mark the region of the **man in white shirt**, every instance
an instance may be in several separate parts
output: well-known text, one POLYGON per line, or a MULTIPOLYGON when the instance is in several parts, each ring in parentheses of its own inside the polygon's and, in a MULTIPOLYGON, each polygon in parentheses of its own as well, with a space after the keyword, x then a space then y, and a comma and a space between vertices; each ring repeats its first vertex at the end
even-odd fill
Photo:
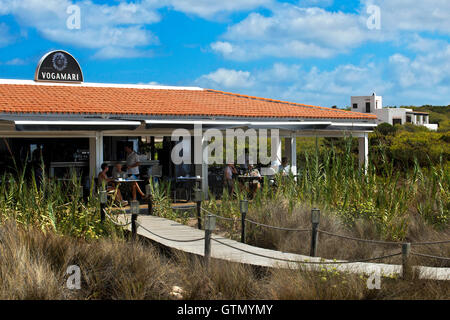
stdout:
MULTIPOLYGON (((126 162, 127 164, 127 171, 129 178, 134 179, 138 179, 139 173, 139 165, 140 165, 137 153, 133 150, 133 144, 129 143, 125 145, 125 151, 127 154, 126 162)), ((137 182, 135 182, 131 184, 132 196, 133 200, 136 200, 136 191, 137 193, 138 191, 142 198, 145 198, 145 195, 140 188, 137 182)))

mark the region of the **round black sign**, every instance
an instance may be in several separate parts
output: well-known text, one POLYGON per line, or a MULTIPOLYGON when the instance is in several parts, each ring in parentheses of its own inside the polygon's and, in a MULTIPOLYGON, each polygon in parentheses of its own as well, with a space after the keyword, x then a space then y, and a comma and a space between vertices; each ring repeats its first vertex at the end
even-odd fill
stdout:
POLYGON ((35 81, 65 82, 77 82, 75 83, 83 82, 83 77, 81 69, 78 63, 74 57, 70 54, 66 52, 61 50, 56 50, 48 53, 42 57, 40 61, 36 70, 35 77, 35 81))

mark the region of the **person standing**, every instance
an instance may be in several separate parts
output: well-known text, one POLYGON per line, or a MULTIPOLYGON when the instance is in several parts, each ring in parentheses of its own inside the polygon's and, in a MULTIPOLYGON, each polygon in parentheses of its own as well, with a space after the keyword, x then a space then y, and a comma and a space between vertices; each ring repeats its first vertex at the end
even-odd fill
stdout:
MULTIPOLYGON (((139 175, 139 167, 140 165, 137 153, 133 150, 133 146, 132 143, 127 143, 125 146, 125 152, 127 153, 127 157, 126 160, 128 177, 134 179, 138 179, 139 175)), ((145 195, 140 188, 137 182, 135 182, 131 184, 132 195, 132 199, 136 201, 137 191, 141 196, 143 198, 145 198, 145 195)))
POLYGON ((237 171, 233 163, 228 163, 225 168, 224 171, 224 185, 227 189, 230 195, 232 195, 234 191, 234 186, 233 175, 237 175, 237 171))

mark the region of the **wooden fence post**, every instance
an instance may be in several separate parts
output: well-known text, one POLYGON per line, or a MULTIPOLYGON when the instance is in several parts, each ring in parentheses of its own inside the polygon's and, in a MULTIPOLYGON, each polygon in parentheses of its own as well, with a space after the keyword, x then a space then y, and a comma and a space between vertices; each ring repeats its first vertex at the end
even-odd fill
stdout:
POLYGON ((204 253, 205 265, 207 269, 209 266, 211 254, 211 236, 212 232, 215 228, 215 225, 216 219, 213 215, 209 214, 208 214, 206 218, 205 225, 205 240, 204 253))
POLYGON ((314 257, 317 255, 318 235, 318 230, 320 219, 320 210, 316 208, 315 208, 311 210, 312 234, 311 237, 310 256, 314 257))
POLYGON ((132 202, 131 200, 131 214, 132 212, 131 219, 131 226, 132 238, 133 240, 136 239, 137 233, 137 218, 140 210, 140 206, 138 201, 137 200, 133 200, 132 202))
POLYGON ((201 189, 197 188, 196 187, 195 192, 196 209, 198 224, 198 229, 200 229, 202 228, 201 217, 201 206, 203 197, 203 193, 201 189))
POLYGON ((246 215, 248 211, 248 200, 246 199, 242 199, 244 200, 240 200, 240 204, 241 222, 241 242, 244 243, 245 243, 245 236, 246 238, 245 230, 246 232, 245 228, 246 224, 245 225, 246 215))
POLYGON ((411 279, 412 277, 412 269, 410 261, 410 257, 411 245, 410 243, 403 243, 402 246, 402 278, 406 280, 411 279))
POLYGON ((100 193, 100 212, 101 222, 103 223, 105 219, 105 212, 107 200, 107 191, 105 190, 101 190, 100 193))

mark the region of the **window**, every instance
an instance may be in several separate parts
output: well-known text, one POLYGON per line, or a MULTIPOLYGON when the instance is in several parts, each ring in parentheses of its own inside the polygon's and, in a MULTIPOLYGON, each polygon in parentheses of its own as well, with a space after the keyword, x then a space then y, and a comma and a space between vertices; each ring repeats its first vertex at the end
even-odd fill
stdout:
POLYGON ((400 126, 402 123, 401 118, 395 118, 391 121, 393 121, 393 125, 399 124, 400 126))
POLYGON ((353 109, 357 109, 358 105, 359 104, 355 103, 353 105, 353 109))
POLYGON ((370 113, 370 102, 366 102, 366 113, 370 113))
POLYGON ((412 121, 411 122, 412 119, 410 115, 407 115, 406 117, 406 121, 407 123, 411 123, 412 121))

